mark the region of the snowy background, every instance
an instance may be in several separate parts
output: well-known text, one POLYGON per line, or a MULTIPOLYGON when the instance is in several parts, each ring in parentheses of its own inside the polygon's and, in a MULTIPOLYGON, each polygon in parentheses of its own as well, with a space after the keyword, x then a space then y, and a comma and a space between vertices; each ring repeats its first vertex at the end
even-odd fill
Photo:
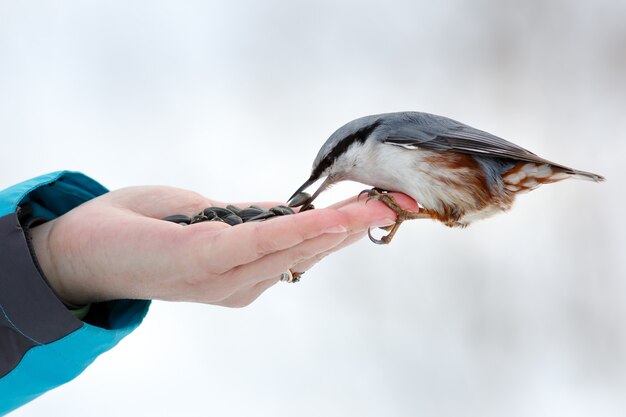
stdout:
MULTIPOLYGON (((248 308, 236 310, 194 304, 155 302, 144 324, 112 351, 102 356, 79 378, 15 412, 15 416, 331 416, 569 416, 623 416, 626 409, 626 167, 626 2, 618 0, 574 1, 327 1, 88 1, 0 1, 0 188, 56 169, 81 170, 112 189, 138 184, 165 184, 192 189, 223 201, 284 200, 306 179, 317 149, 336 128, 359 115, 416 109, 449 116, 508 139, 557 162, 606 175, 604 184, 572 181, 545 187, 519 198, 512 211, 461 231, 424 221, 405 224, 389 248, 364 241, 325 260, 308 273, 299 285, 277 285, 248 308)), ((349 197, 364 186, 339 185, 318 200, 320 206, 349 197)))

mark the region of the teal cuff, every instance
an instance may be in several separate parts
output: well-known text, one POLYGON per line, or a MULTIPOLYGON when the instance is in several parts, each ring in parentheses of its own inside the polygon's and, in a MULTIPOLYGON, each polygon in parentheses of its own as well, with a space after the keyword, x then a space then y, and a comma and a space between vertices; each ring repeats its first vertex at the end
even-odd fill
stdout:
MULTIPOLYGON (((78 321, 74 330, 49 343, 43 343, 30 339, 35 345, 28 349, 17 365, 0 379, 0 415, 3 415, 50 390, 71 380, 77 376, 101 354, 112 348, 135 329, 141 323, 149 308, 150 302, 146 300, 119 300, 92 305, 89 313, 90 323, 98 323, 98 326, 78 321), (95 320, 91 321, 91 316, 97 316, 95 320)), ((66 171, 58 171, 29 180, 0 191, 0 217, 16 213, 19 207, 28 205, 32 212, 28 215, 51 220, 64 214, 75 207, 108 191, 105 187, 81 173, 66 171)), ((86 311, 77 312, 78 317, 85 318, 86 311)), ((65 310, 72 321, 72 312, 65 310)), ((41 321, 46 322, 46 316, 41 316, 41 321)), ((63 305, 58 300, 60 310, 63 305)), ((25 338, 29 335, 22 333, 25 338)))

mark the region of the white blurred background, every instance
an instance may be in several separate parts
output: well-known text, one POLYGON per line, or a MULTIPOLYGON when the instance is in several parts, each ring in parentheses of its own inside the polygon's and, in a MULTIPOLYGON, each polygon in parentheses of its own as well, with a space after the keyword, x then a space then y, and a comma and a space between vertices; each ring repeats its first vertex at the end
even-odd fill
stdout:
MULTIPOLYGON (((574 1, 325 1, 88 1, 22 2, 0 0, 0 188, 56 169, 81 170, 112 189, 139 184, 165 184, 192 189, 224 201, 285 200, 307 177, 318 148, 335 129, 355 117, 381 112, 416 110, 446 115, 511 140, 547 158, 607 176, 606 184, 572 181, 544 187, 520 198, 512 211, 459 231, 424 221, 405 224, 390 247, 379 247, 366 240, 319 263, 298 285, 277 285, 248 308, 236 310, 194 304, 154 302, 145 323, 111 352, 104 355, 79 378, 15 412, 15 416, 151 415, 228 416, 626 416, 626 186, 626 2, 618 0, 574 1)), ((346 198, 365 187, 351 184, 336 187, 318 200, 319 207, 346 198)))

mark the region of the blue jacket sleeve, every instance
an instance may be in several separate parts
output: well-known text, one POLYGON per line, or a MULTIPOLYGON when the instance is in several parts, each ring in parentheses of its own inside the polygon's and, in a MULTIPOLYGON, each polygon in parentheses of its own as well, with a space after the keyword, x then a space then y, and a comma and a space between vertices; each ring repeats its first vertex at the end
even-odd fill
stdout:
POLYGON ((94 304, 85 321, 78 320, 56 296, 47 283, 30 251, 30 243, 24 227, 24 217, 50 220, 62 215, 80 204, 107 192, 103 186, 80 173, 63 171, 49 174, 21 183, 0 192, 0 416, 5 414, 42 394, 75 378, 101 354, 113 347, 140 324, 149 307, 149 301, 139 300, 121 300, 94 304))

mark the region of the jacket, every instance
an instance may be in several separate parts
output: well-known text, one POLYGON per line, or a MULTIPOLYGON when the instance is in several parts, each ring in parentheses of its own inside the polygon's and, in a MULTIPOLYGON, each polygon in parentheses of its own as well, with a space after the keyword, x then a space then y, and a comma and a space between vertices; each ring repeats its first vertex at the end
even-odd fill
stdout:
POLYGON ((76 318, 54 293, 41 271, 32 252, 27 224, 34 219, 52 220, 75 207, 108 191, 102 185, 80 173, 63 171, 48 174, 20 183, 0 192, 0 416, 75 378, 101 354, 112 348, 139 325, 147 312, 150 302, 143 300, 118 300, 93 304, 87 316, 82 320, 76 318))

